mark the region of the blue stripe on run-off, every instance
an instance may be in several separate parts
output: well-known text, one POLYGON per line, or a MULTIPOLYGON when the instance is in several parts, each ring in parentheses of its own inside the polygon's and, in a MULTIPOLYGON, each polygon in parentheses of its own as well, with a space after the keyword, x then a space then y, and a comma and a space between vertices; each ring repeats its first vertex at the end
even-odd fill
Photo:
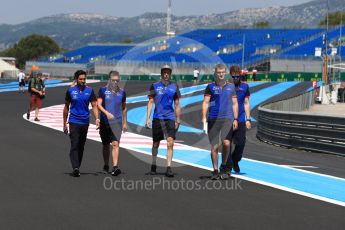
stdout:
MULTIPOLYGON (((250 105, 251 109, 255 108, 257 106, 270 98, 275 96, 298 84, 301 82, 297 82, 295 81, 293 82, 284 82, 274 85, 270 87, 265 88, 257 92, 252 94, 250 97, 250 105)), ((256 121, 252 116, 252 121, 256 121)))
MULTIPOLYGON (((20 83, 16 82, 9 82, 11 83, 0 84, 0 89, 4 89, 7 88, 5 89, 14 88, 18 88, 18 84, 20 83)), ((46 80, 45 83, 45 85, 55 84, 60 83, 63 81, 61 80, 46 80)), ((27 83, 26 84, 27 86, 27 83)))
MULTIPOLYGON (((189 87, 181 88, 180 91, 181 95, 187 95, 196 92, 205 90, 207 84, 201 84, 203 85, 198 85, 189 87)), ((126 102, 129 103, 133 103, 144 102, 148 100, 147 95, 143 95, 145 96, 139 96, 127 98, 126 102)), ((266 83, 267 82, 252 82, 248 84, 252 87, 266 83)))
MULTIPOLYGON (((299 83, 297 82, 284 82, 264 89, 257 92, 252 95, 250 99, 251 107, 254 108, 258 104, 284 91, 299 83)), ((142 127, 145 125, 146 119, 146 105, 141 107, 135 108, 128 111, 128 122, 135 124, 142 127)), ((182 108, 192 104, 198 103, 202 101, 204 97, 202 93, 201 95, 187 97, 180 99, 180 103, 182 108)), ((183 125, 179 126, 179 132, 190 132, 199 134, 203 133, 203 130, 183 125)), ((248 86, 253 87, 267 82, 250 82, 248 86)), ((152 113, 151 118, 152 120, 152 113)), ((144 99, 147 100, 147 98, 144 99)))
MULTIPOLYGON (((181 88, 180 91, 181 95, 185 95, 200 91, 205 89, 207 84, 202 84, 204 85, 198 85, 189 87, 181 88)), ((148 99, 147 95, 143 95, 145 96, 140 96, 127 98, 126 102, 129 103, 135 103, 148 101, 148 99)))
MULTIPOLYGON (((331 199, 342 202, 345 202, 345 179, 332 177, 325 175, 312 173, 302 170, 298 170, 291 168, 263 162, 246 159, 241 160, 241 177, 257 180, 262 182, 269 183, 276 185, 322 197, 331 199)), ((180 161, 203 167, 212 168, 210 157, 210 151, 195 148, 188 150, 174 149, 174 160, 180 161)), ((134 147, 134 151, 136 149, 139 151, 151 154, 151 148, 134 147)), ((161 157, 165 158, 166 154, 166 149, 160 147, 158 155, 161 157)), ((221 156, 219 156, 219 162, 221 162, 221 156)))
MULTIPOLYGON (((0 92, 6 92, 13 91, 17 91, 19 86, 18 87, 18 82, 9 82, 11 83, 1 84, 0 85, 0 92)), ((55 79, 53 80, 46 80, 45 83, 46 88, 49 88, 58 86, 63 85, 68 85, 72 83, 61 83, 64 81, 60 80, 55 80, 55 79)), ((27 89, 28 85, 27 82, 24 88, 27 89)))

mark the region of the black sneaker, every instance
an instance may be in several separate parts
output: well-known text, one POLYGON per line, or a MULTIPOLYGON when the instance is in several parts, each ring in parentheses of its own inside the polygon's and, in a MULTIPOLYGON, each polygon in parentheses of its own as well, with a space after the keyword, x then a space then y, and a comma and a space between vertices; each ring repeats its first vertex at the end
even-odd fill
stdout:
POLYGON ((37 117, 33 120, 39 122, 40 121, 37 117))
POLYGON ((26 115, 27 120, 31 119, 30 118, 30 113, 28 111, 26 115))
POLYGON ((220 179, 225 180, 229 179, 231 175, 231 173, 227 168, 223 166, 223 168, 221 165, 220 170, 220 175, 219 173, 220 179))
POLYGON ((73 176, 76 177, 80 177, 80 172, 78 168, 75 168, 72 173, 73 176))
POLYGON ((167 167, 166 174, 165 172, 166 177, 174 177, 174 175, 172 171, 171 167, 167 167))
POLYGON ((106 174, 110 173, 109 172, 109 166, 108 165, 104 165, 103 169, 103 173, 106 174))
POLYGON ((233 164, 233 168, 236 173, 240 173, 240 169, 239 165, 237 161, 234 161, 233 164))
POLYGON ((153 164, 152 163, 151 168, 150 175, 156 175, 157 173, 157 166, 153 164))
POLYGON ((219 174, 218 170, 214 170, 211 175, 210 179, 213 180, 218 180, 219 178, 219 174))
POLYGON ((117 176, 122 173, 121 172, 121 171, 118 166, 114 166, 112 171, 111 174, 113 176, 117 176))

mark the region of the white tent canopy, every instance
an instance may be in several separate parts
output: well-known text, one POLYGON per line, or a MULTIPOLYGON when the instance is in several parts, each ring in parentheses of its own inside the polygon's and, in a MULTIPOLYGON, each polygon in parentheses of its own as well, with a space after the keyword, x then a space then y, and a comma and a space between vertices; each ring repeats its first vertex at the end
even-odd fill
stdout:
POLYGON ((14 64, 10 64, 9 62, 11 62, 15 63, 15 58, 1 57, 0 58, 0 69, 1 77, 8 78, 16 78, 19 71, 15 66, 14 64))

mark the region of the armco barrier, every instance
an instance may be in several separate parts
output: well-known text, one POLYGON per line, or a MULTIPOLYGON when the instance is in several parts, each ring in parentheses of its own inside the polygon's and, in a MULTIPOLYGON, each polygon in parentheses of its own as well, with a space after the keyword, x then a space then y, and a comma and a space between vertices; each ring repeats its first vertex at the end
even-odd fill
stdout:
MULTIPOLYGON (((256 81, 266 81, 268 82, 273 81, 277 82, 298 81, 322 81, 322 73, 268 73, 266 74, 262 73, 256 75, 256 81)), ((121 75, 121 80, 132 80, 139 81, 137 80, 146 81, 154 81, 160 79, 160 75, 121 75)), ((173 80, 186 81, 193 81, 193 75, 173 75, 173 80)), ((210 82, 214 79, 213 75, 202 75, 198 82, 210 82)), ((88 78, 98 80, 106 80, 108 75, 89 75, 88 78)), ((254 80, 252 75, 248 75, 246 81, 251 82, 254 80)), ((345 73, 342 73, 341 80, 345 80, 345 73)), ((231 76, 227 76, 228 80, 231 76)))
MULTIPOLYGON (((345 156, 345 118, 343 117, 313 115, 309 113, 301 112, 296 112, 282 111, 272 103, 259 107, 258 112, 257 138, 265 142, 266 142, 292 148, 313 151, 340 155, 345 156)), ((297 104, 296 99, 293 97, 294 103, 290 103, 291 99, 280 101, 281 105, 287 108, 287 104, 294 104, 301 109, 301 106, 297 104)), ((303 101, 309 101, 304 97, 303 101)), ((311 106, 307 103, 305 103, 305 106, 311 106)))
MULTIPOLYGON (((130 80, 137 81, 156 81, 160 80, 160 76, 158 75, 121 75, 121 80, 126 81, 132 81, 130 80)), ((188 82, 193 81, 193 76, 191 75, 173 75, 172 78, 173 81, 186 81, 188 82)), ((108 76, 106 75, 88 75, 88 79, 101 80, 107 80, 108 76)), ((199 80, 199 82, 209 82, 214 81, 213 75, 203 75, 199 80)))

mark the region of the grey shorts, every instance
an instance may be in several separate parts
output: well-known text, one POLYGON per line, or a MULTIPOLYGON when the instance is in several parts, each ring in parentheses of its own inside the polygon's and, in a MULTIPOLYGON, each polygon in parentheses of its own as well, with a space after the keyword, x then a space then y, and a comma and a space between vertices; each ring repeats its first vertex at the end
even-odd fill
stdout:
POLYGON ((221 119, 217 120, 208 120, 208 134, 209 140, 212 146, 222 143, 224 140, 228 140, 230 141, 232 140, 233 132, 232 124, 232 120, 228 119, 221 119))

